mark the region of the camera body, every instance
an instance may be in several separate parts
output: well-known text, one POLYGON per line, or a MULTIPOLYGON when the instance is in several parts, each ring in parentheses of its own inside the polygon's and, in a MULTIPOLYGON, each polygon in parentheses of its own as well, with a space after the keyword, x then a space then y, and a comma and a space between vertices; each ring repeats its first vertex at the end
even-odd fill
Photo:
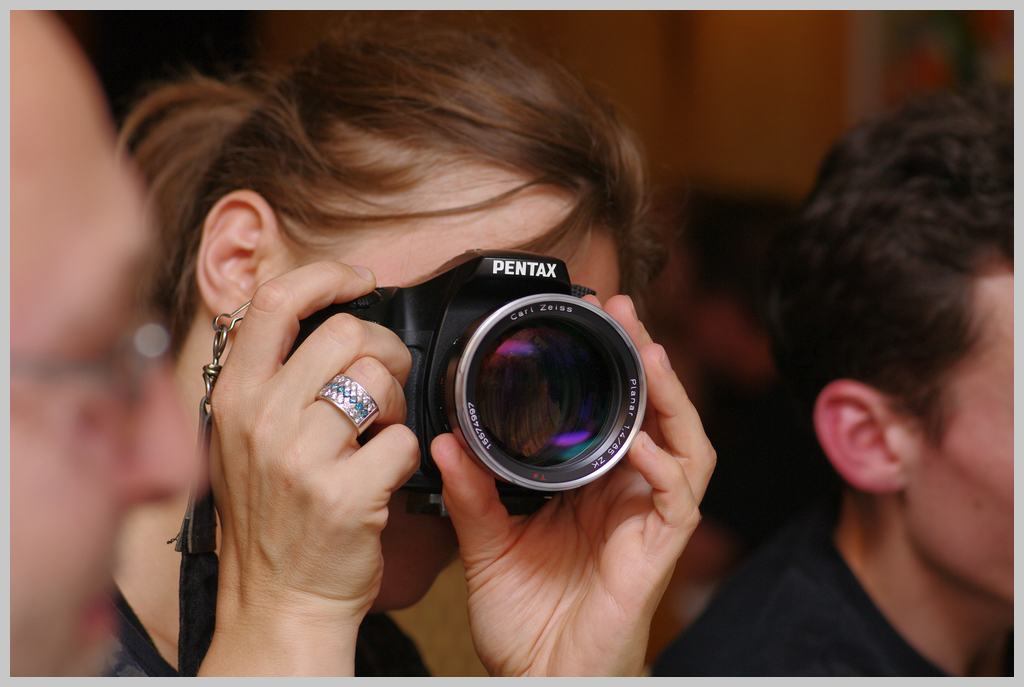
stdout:
POLYGON ((430 444, 437 435, 452 431, 469 454, 494 475, 505 505, 535 502, 555 492, 575 488, 601 476, 622 458, 641 426, 646 400, 645 378, 638 352, 625 330, 602 310, 581 299, 591 290, 572 285, 563 261, 527 252, 475 250, 462 254, 440 268, 434 276, 412 287, 383 287, 350 302, 329 306, 302 321, 295 347, 329 317, 343 312, 391 329, 411 352, 412 365, 405 389, 407 414, 405 422, 420 440, 421 466, 402 488, 434 496, 420 502, 440 505, 441 476, 430 455, 430 444))

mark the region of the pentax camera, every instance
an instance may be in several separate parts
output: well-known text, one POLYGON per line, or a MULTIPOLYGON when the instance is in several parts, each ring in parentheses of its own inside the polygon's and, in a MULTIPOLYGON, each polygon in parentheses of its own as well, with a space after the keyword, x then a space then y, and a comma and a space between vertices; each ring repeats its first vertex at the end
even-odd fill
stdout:
POLYGON ((430 455, 430 443, 438 434, 453 432, 467 452, 495 477, 502 500, 511 512, 530 512, 553 492, 572 489, 591 482, 610 470, 625 454, 640 429, 646 402, 645 376, 637 350, 626 331, 605 312, 581 299, 591 290, 571 284, 565 263, 558 259, 520 251, 470 250, 444 265, 429 279, 411 287, 383 287, 347 303, 331 305, 302 321, 296 347, 318 326, 334 314, 345 313, 390 328, 410 350, 413 365, 404 389, 407 405, 406 422, 420 440, 421 466, 402 488, 420 495, 410 498, 410 511, 442 513, 441 476, 430 455))

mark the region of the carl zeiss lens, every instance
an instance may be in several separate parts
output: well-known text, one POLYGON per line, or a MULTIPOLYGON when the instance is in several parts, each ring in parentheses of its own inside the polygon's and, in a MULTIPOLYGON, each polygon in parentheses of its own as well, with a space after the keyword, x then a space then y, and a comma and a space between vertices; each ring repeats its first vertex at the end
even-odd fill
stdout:
POLYGON ((453 355, 446 384, 446 405, 452 428, 467 447, 491 472, 505 481, 534 490, 551 491, 571 489, 596 479, 626 454, 642 423, 646 397, 645 379, 637 350, 623 328, 602 310, 576 297, 556 294, 541 294, 518 299, 491 313, 467 332, 460 350, 453 355))
POLYGON ((482 427, 494 438, 499 449, 524 464, 537 467, 546 467, 562 465, 590 452, 600 441, 612 416, 614 369, 584 331, 570 322, 553 319, 545 319, 510 328, 495 340, 483 355, 476 377, 475 389, 482 427))

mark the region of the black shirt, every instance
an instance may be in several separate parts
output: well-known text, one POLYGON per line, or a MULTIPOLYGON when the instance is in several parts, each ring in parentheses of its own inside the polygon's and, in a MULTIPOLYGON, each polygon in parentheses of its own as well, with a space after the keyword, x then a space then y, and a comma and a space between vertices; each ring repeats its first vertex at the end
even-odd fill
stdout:
MULTIPOLYGON (((355 675, 360 677, 415 676, 430 676, 413 641, 403 633, 390 617, 382 613, 371 613, 366 616, 359 629, 355 657, 355 675)), ((147 676, 172 677, 178 675, 177 671, 160 655, 146 631, 119 590, 111 600, 117 612, 120 635, 118 645, 108 659, 102 675, 118 677, 142 677, 147 676)))
POLYGON ((831 541, 838 506, 834 503, 815 507, 754 554, 723 587, 704 612, 684 634, 667 647, 655 663, 652 673, 656 676, 942 676, 943 672, 909 645, 886 620, 859 583, 831 541))

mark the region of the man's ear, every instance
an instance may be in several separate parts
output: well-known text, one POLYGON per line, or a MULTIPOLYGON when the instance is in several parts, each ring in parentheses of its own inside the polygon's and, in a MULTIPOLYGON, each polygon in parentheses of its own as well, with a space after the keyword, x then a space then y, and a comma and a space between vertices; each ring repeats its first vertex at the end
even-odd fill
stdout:
POLYGON ((906 470, 913 448, 913 420, 891 409, 887 395, 870 386, 848 379, 839 379, 828 384, 819 394, 815 405, 813 419, 819 441, 825 453, 841 477, 854 488, 871 493, 892 493, 900 490, 906 485, 906 470))
POLYGON ((276 216, 271 206, 262 196, 252 190, 236 190, 226 195, 215 204, 205 219, 197 262, 197 282, 201 296, 212 313, 231 312, 249 300, 262 282, 287 270, 289 252, 284 242, 276 216))

